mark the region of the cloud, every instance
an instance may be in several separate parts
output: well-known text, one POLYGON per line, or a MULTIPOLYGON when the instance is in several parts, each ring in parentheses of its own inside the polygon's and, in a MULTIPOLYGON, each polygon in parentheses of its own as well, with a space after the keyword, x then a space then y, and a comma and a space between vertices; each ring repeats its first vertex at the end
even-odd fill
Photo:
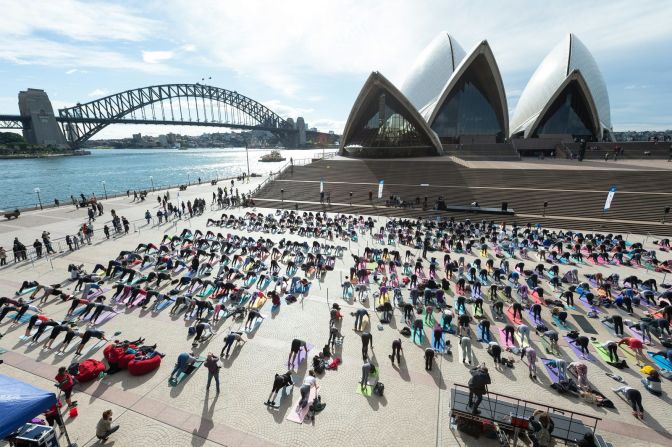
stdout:
POLYGON ((260 101, 263 105, 267 107, 271 110, 279 115, 284 118, 291 118, 295 119, 300 116, 304 116, 304 118, 315 111, 311 108, 304 108, 296 107, 288 105, 277 99, 270 99, 266 100, 260 101))
POLYGON ((142 51, 142 58, 144 62, 151 64, 156 64, 172 59, 176 54, 172 51, 142 51))
POLYGON ((629 84, 631 85, 627 85, 623 88, 626 90, 634 90, 645 89, 650 88, 650 85, 640 84, 629 84))
POLYGON ((24 37, 19 44, 10 37, 0 34, 0 59, 19 65, 35 65, 65 67, 81 67, 100 68, 114 70, 133 70, 158 75, 175 75, 182 71, 160 63, 149 64, 145 62, 108 49, 102 46, 84 46, 68 44, 35 37, 24 37))
POLYGON ((242 2, 203 1, 195 8, 190 0, 169 0, 162 4, 179 35, 198 46, 202 53, 208 55, 212 64, 228 68, 246 77, 253 77, 288 97, 302 90, 303 78, 321 74, 365 74, 373 70, 380 70, 395 83, 399 83, 417 54, 439 32, 448 31, 468 50, 485 38, 489 40, 503 74, 525 72, 529 76, 547 52, 569 31, 575 32, 595 54, 598 60, 603 57, 623 58, 625 49, 633 51, 649 42, 671 38, 672 30, 666 22, 672 13, 672 4, 649 1, 637 2, 636 8, 629 0, 609 3, 609 15, 605 17, 603 4, 575 0, 559 3, 534 3, 518 1, 495 3, 484 1, 426 1, 419 8, 417 2, 408 0, 390 0, 384 3, 347 0, 336 2, 253 0, 242 2), (513 33, 507 24, 517 24, 513 33))
POLYGON ((110 95, 109 94, 108 90, 98 88, 94 90, 90 92, 89 92, 87 96, 93 98, 98 98, 106 96, 110 95))
POLYGON ((140 41, 152 35, 156 30, 157 23, 126 7, 102 1, 61 0, 52 2, 41 2, 37 5, 23 0, 0 0, 0 9, 3 13, 0 24, 4 35, 27 36, 37 31, 57 34, 78 41, 98 41, 109 40, 140 41), (38 7, 39 11, 34 10, 38 7))

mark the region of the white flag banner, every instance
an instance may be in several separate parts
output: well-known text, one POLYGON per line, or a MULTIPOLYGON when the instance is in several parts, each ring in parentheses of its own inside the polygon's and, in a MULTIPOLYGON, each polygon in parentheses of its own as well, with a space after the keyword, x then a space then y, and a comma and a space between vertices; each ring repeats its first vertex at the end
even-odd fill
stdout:
POLYGON ((379 183, 378 194, 378 198, 381 199, 383 195, 384 180, 380 180, 379 183))
POLYGON ((605 213, 611 206, 611 205, 614 195, 617 190, 616 186, 612 186, 609 191, 605 202, 604 209, 605 213))
POLYGON ((320 183, 320 193, 323 193, 324 191, 324 182, 321 178, 320 183))

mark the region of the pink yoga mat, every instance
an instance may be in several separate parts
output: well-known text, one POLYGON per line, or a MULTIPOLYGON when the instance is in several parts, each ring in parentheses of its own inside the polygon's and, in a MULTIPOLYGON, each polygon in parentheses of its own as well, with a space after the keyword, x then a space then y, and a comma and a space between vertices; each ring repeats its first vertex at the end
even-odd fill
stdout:
POLYGON ((308 414, 310 406, 313 402, 317 395, 317 388, 311 388, 308 403, 304 408, 299 408, 297 403, 291 410, 286 418, 288 420, 300 424, 302 424, 305 417, 308 414))
POLYGON ((512 323, 516 324, 520 324, 522 323, 522 319, 520 318, 515 318, 514 320, 513 313, 513 308, 509 308, 508 310, 507 308, 506 314, 508 318, 512 323))
POLYGON ((515 335, 513 341, 509 340, 507 343, 505 331, 501 328, 498 328, 500 335, 500 339, 502 344, 506 347, 511 347, 515 346, 515 335))
MULTIPOLYGON (((297 355, 294 359, 292 365, 291 365, 294 370, 297 370, 300 364, 306 359, 307 355, 307 353, 302 349, 300 349, 298 354, 297 355)), ((306 345, 308 353, 313 350, 315 346, 310 343, 307 342, 306 345)))

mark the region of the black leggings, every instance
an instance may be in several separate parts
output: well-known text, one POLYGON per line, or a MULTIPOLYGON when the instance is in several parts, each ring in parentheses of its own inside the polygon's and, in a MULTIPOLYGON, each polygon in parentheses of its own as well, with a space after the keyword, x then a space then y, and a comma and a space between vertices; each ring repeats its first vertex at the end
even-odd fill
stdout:
POLYGON ((643 413, 644 411, 642 404, 642 398, 641 393, 637 390, 633 389, 629 389, 625 394, 625 396, 630 403, 634 411, 638 411, 643 413))

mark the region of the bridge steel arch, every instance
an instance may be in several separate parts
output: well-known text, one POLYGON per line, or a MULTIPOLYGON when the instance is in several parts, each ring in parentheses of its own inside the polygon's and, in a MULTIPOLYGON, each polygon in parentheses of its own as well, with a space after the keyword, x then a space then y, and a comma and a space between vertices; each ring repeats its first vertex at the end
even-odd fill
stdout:
POLYGON ((283 138, 288 133, 294 131, 293 126, 277 114, 262 104, 237 92, 201 84, 165 84, 134 89, 107 96, 90 102, 59 110, 57 119, 61 124, 66 138, 71 146, 77 147, 110 124, 119 123, 193 125, 265 130, 278 134, 283 138), (221 122, 221 104, 229 105, 243 114, 221 122), (196 121, 192 117, 192 109, 187 101, 186 109, 181 98, 194 99, 196 121), (124 119, 128 115, 139 110, 143 110, 143 119, 124 119), (217 104, 219 120, 213 119, 214 115, 213 103, 217 104), (151 117, 147 118, 144 109, 147 105, 151 107, 151 117), (164 107, 165 102, 170 102, 169 110, 164 107), (156 111, 155 104, 160 104, 160 110, 156 111), (173 100, 177 100, 177 109, 175 109, 173 100), (208 107, 211 113, 208 118, 208 107))

